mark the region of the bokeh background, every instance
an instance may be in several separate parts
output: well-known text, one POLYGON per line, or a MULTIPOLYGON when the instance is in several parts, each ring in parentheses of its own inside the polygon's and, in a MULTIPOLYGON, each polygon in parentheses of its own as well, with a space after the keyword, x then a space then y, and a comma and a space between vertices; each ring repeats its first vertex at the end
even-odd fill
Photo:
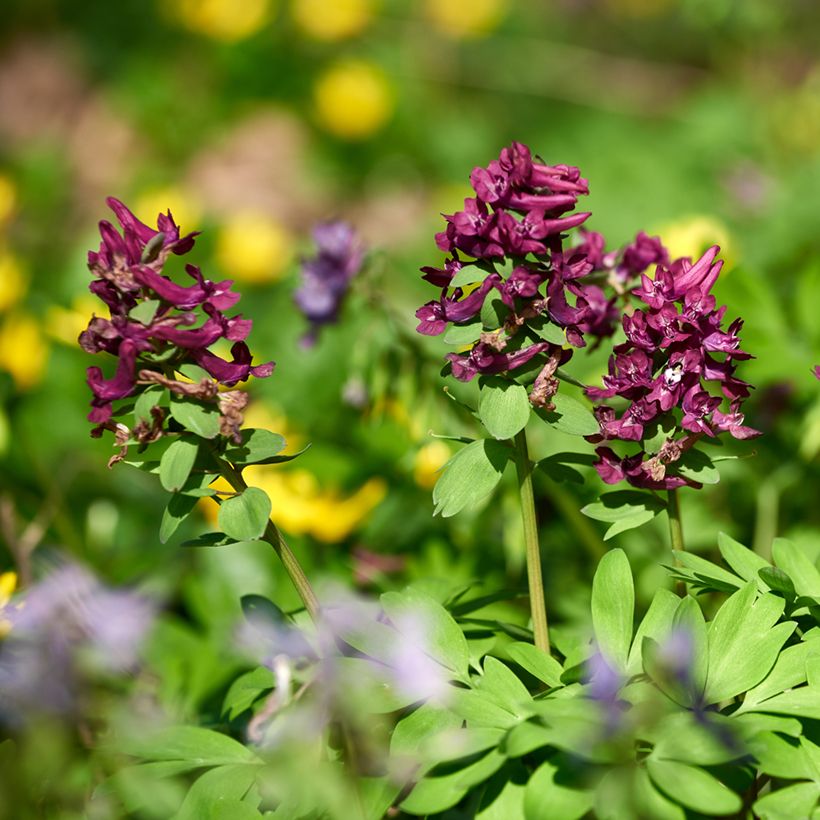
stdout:
MULTIPOLYGON (((291 465, 264 468, 253 479, 271 494, 275 517, 310 571, 367 589, 399 586, 409 580, 524 585, 522 543, 511 475, 485 507, 449 521, 433 520, 430 488, 452 445, 429 434, 469 434, 471 427, 442 392, 440 341, 414 336, 414 309, 433 295, 419 278, 418 266, 442 261, 432 235, 468 192, 469 170, 492 160, 513 138, 527 143, 548 162, 577 165, 590 181, 590 223, 615 249, 641 230, 660 234, 675 255, 694 254, 716 241, 728 262, 717 296, 746 321, 743 346, 757 356, 740 373, 756 386, 746 420, 766 434, 752 443, 726 446, 742 459, 724 462, 719 486, 682 494, 688 548, 709 553, 721 528, 766 555, 775 535, 786 535, 820 550, 820 384, 810 372, 820 358, 820 7, 812 0, 371 0, 84 0, 5 0, 0 37, 0 570, 14 570, 25 585, 59 554, 84 562, 110 583, 138 585, 166 608, 153 656, 191 650, 177 682, 187 710, 200 709, 235 670, 222 655, 245 593, 267 594, 287 608, 298 602, 265 544, 249 544, 223 551, 182 549, 178 542, 209 528, 206 510, 164 546, 156 536, 166 497, 153 477, 127 467, 106 468, 111 441, 90 439, 84 369, 93 362, 75 343, 96 305, 87 290, 86 251, 95 246, 107 194, 123 199, 147 222, 169 207, 184 230, 202 230, 193 257, 210 279, 233 278, 244 293, 241 309, 256 322, 250 342, 257 357, 278 361, 274 377, 254 384, 251 423, 285 433, 291 452, 311 442, 310 451, 291 465), (312 253, 310 227, 330 217, 351 221, 370 248, 368 269, 357 281, 337 325, 324 329, 313 348, 299 344, 307 325, 292 304, 302 256, 312 253)), ((576 512, 603 488, 593 473, 584 484, 557 484, 540 475, 538 489, 549 603, 559 622, 582 611, 595 561, 604 551, 603 527, 576 512)), ((644 596, 667 578, 659 562, 669 561, 664 520, 617 538, 632 556, 644 596)), ((606 358, 600 353, 574 357, 575 374, 591 383, 600 377, 606 358)), ((533 430, 536 455, 582 445, 562 436, 533 430)))

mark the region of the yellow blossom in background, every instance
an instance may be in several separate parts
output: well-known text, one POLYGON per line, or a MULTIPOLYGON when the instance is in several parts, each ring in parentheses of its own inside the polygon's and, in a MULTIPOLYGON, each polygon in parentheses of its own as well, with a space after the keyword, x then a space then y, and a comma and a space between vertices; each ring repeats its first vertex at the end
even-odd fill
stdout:
POLYGON ((93 313, 105 315, 105 308, 101 305, 100 301, 89 294, 84 294, 76 297, 68 309, 58 305, 52 305, 47 308, 45 316, 44 329, 49 336, 58 341, 71 346, 77 346, 79 335, 86 329, 93 313))
POLYGON ((27 282, 20 263, 14 254, 7 250, 0 248, 0 314, 15 306, 27 290, 27 282))
POLYGON ((180 226, 183 234, 190 232, 199 222, 201 215, 201 210, 192 198, 181 189, 171 186, 150 189, 143 192, 137 197, 133 210, 136 216, 151 227, 156 227, 158 214, 170 211, 177 225, 180 226))
POLYGON ((30 389, 41 380, 47 359, 48 346, 43 336, 39 323, 28 313, 18 312, 7 315, 0 326, 0 368, 11 375, 17 388, 22 391, 30 389))
POLYGON ((6 174, 0 174, 0 225, 4 225, 12 217, 16 210, 17 202, 17 190, 13 181, 6 174))
POLYGON ((427 18, 442 32, 454 38, 472 38, 486 35, 497 27, 507 10, 508 0, 425 0, 425 11, 427 18))
POLYGON ((696 260, 708 248, 716 244, 721 248, 720 256, 725 262, 727 270, 736 264, 735 248, 727 226, 721 220, 711 216, 694 216, 667 223, 647 232, 653 236, 657 235, 668 249, 672 259, 687 256, 696 260))
POLYGON ((418 450, 415 457, 413 467, 413 477, 417 485, 425 489, 431 489, 435 484, 439 476, 439 472, 451 457, 452 453, 451 449, 444 441, 436 440, 425 445, 418 450))
MULTIPOLYGON (((249 486, 258 487, 266 492, 272 501, 271 519, 286 533, 311 536, 326 543, 336 543, 345 539, 365 522, 374 508, 382 501, 387 491, 386 482, 378 477, 370 479, 351 495, 343 496, 336 490, 322 489, 314 475, 307 470, 285 470, 269 465, 250 465, 242 473, 249 486)), ((211 502, 202 508, 210 521, 217 522, 218 507, 211 502)), ((221 480, 211 485, 218 489, 229 489, 228 485, 221 480)))
POLYGON ((271 0, 171 0, 170 12, 177 21, 190 30, 225 43, 235 43, 255 34, 269 22, 273 15, 274 6, 271 0))
POLYGON ((337 41, 359 34, 370 22, 373 16, 374 0, 303 0, 292 0, 291 11, 294 21, 303 32, 314 39, 322 41, 337 41))
POLYGON ((238 213, 223 224, 217 236, 216 254, 217 260, 225 275, 242 282, 261 283, 276 281, 283 275, 293 258, 294 241, 289 231, 274 219, 257 212, 247 211, 238 213))
POLYGON ((3 616, 17 585, 17 575, 13 572, 0 573, 0 639, 9 633, 11 626, 11 622, 3 616))
POLYGON ((334 65, 319 77, 314 88, 314 101, 318 120, 325 129, 339 137, 352 140, 368 138, 383 127, 394 111, 394 92, 384 72, 375 64, 362 60, 345 60, 334 65))
POLYGON ((244 414, 244 428, 265 429, 283 436, 286 441, 285 453, 292 453, 299 450, 303 443, 303 436, 295 431, 281 409, 252 395, 250 403, 244 414))

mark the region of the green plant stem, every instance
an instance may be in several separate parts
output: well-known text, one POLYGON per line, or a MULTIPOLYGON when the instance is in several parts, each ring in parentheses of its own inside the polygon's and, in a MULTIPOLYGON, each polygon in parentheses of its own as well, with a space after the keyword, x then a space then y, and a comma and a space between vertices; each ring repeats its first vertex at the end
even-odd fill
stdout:
POLYGON ((535 646, 549 654, 550 646, 541 564, 541 559, 533 490, 532 475, 533 465, 529 457, 525 430, 521 430, 515 437, 516 455, 516 464, 524 531, 530 603, 535 646))
MULTIPOLYGON (((299 562, 273 521, 269 519, 262 539, 271 545, 280 559, 308 612, 313 621, 317 622, 319 615, 319 602, 307 577, 299 562)), ((237 492, 241 492, 247 489, 247 485, 239 472, 229 463, 222 458, 215 455, 220 468, 220 472, 237 492)))
MULTIPOLYGON (((671 546, 672 550, 681 552, 685 551, 678 493, 677 489, 670 489, 667 494, 668 496, 667 511, 668 515, 671 546)), ((685 597, 686 593, 686 589, 685 582, 679 581, 676 586, 677 592, 681 597, 685 597)), ((675 558, 675 564, 680 567, 681 563, 677 556, 675 558)))

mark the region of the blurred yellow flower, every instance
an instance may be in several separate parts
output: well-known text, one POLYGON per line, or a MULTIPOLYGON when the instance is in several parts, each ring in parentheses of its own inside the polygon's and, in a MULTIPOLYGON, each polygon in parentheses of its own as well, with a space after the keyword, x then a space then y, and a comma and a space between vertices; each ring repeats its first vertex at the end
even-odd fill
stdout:
POLYGON ((25 293, 27 289, 27 282, 20 263, 13 253, 5 249, 0 248, 0 313, 7 311, 15 305, 25 293))
POLYGON ((22 391, 32 388, 41 380, 48 356, 48 346, 43 336, 39 323, 29 313, 17 312, 7 316, 0 327, 0 370, 4 370, 11 375, 17 388, 22 391))
MULTIPOLYGON (((283 470, 272 465, 248 466, 243 472, 243 476, 249 485, 261 488, 269 495, 272 505, 271 519, 287 533, 310 536, 327 543, 336 543, 343 540, 362 525, 376 506, 382 501, 387 491, 386 483, 380 478, 371 478, 351 495, 344 497, 334 490, 321 489, 315 476, 306 470, 283 470)), ((207 518, 215 522, 217 518, 218 508, 211 502, 204 509, 207 518)), ((230 489, 220 481, 212 485, 218 489, 230 489)))
POLYGON ((303 32, 314 39, 324 41, 337 41, 356 35, 366 27, 373 17, 373 0, 299 0, 292 0, 291 12, 294 20, 303 32))
POLYGON ((216 256, 219 264, 226 276, 243 282, 260 283, 276 281, 281 277, 293 259, 293 239, 289 231, 278 222, 259 212, 246 211, 238 213, 223 224, 217 236, 216 256))
POLYGON ((286 441, 286 452, 291 453, 300 449, 304 437, 295 431, 281 409, 253 395, 251 401, 244 415, 244 427, 249 428, 265 429, 283 436, 286 441))
POLYGON ((17 585, 17 575, 13 572, 0 573, 0 638, 4 637, 11 629, 11 622, 3 616, 6 608, 17 585))
POLYGON ((485 35, 497 27, 507 10, 508 0, 426 0, 425 7, 426 17, 440 30, 453 38, 471 38, 485 35))
POLYGON ((0 225, 5 224, 12 216, 16 210, 17 200, 17 191, 14 183, 6 174, 0 174, 0 225))
POLYGON ((735 245, 730 235, 728 227, 718 218, 710 216, 692 216, 661 225, 648 234, 660 236, 662 242, 669 249, 670 257, 674 259, 684 256, 690 257, 696 260, 709 247, 716 244, 721 247, 720 257, 725 261, 727 269, 731 268, 736 264, 735 245))
POLYGON ((158 214, 170 211, 177 225, 181 227, 183 234, 188 233, 195 228, 201 218, 201 210, 194 201, 192 197, 177 187, 170 186, 146 190, 138 196, 135 202, 134 213, 141 220, 152 227, 156 227, 158 214))
POLYGON ((226 43, 235 43, 256 33, 271 20, 274 10, 272 0, 206 0, 172 0, 171 12, 180 23, 190 30, 226 43))
POLYGON ((392 114, 394 106, 394 92, 384 72, 375 64, 361 60, 346 60, 331 67, 318 79, 314 88, 314 100, 318 119, 322 126, 336 136, 349 140, 363 139, 372 135, 384 125, 392 114))
POLYGON ((57 305, 52 305, 47 308, 45 316, 44 329, 49 336, 58 341, 71 346, 77 346, 79 334, 86 329, 93 313, 105 315, 105 306, 89 294, 83 294, 74 298, 71 306, 67 308, 57 305))
POLYGON ((435 484, 439 476, 439 472, 451 457, 452 453, 451 449, 444 441, 436 440, 421 447, 416 454, 413 466, 413 476, 416 484, 425 489, 431 489, 435 484))

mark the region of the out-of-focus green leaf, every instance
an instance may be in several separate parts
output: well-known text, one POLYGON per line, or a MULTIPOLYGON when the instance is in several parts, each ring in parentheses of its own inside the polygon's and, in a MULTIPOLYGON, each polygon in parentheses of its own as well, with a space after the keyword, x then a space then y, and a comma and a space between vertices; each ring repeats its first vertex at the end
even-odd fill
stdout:
POLYGON ((489 495, 499 482, 504 469, 512 456, 511 448, 500 442, 489 439, 483 439, 473 442, 462 449, 445 465, 433 491, 434 513, 446 518, 456 514, 466 507, 477 504, 489 495))
POLYGON ((625 553, 620 549, 613 549, 603 556, 593 579, 591 608, 593 628, 596 642, 604 657, 621 672, 625 672, 633 633, 634 599, 634 586, 630 565, 625 553))

